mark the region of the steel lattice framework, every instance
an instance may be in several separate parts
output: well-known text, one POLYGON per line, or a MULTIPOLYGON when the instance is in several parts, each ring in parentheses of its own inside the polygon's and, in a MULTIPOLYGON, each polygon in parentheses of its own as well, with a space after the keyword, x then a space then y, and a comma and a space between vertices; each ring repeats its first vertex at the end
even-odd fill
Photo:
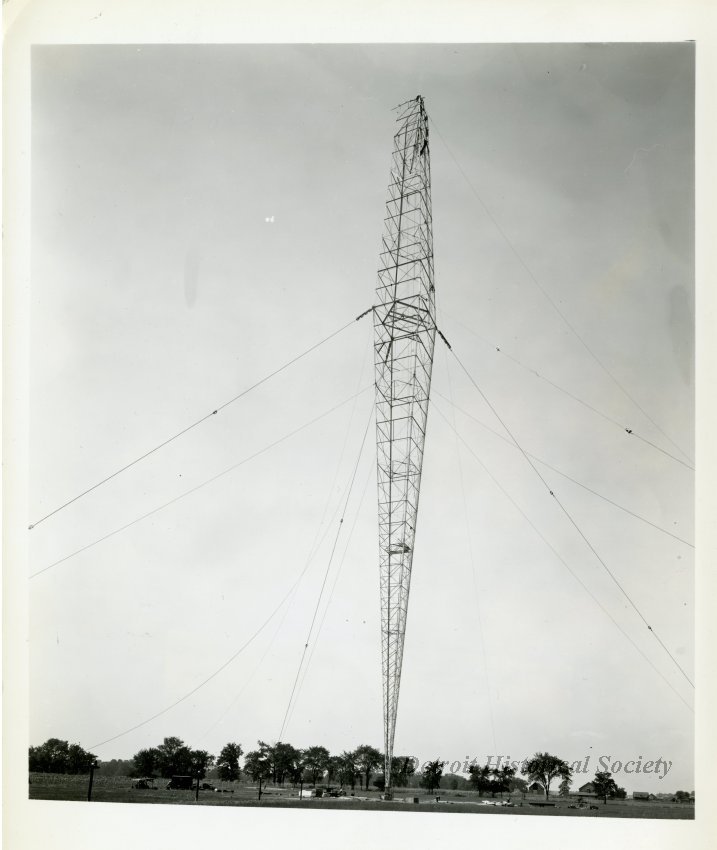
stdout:
POLYGON ((374 308, 378 493, 385 770, 386 794, 391 797, 391 771, 418 506, 436 326, 435 315, 428 119, 422 96, 395 107, 398 113, 377 290, 377 301, 374 308))

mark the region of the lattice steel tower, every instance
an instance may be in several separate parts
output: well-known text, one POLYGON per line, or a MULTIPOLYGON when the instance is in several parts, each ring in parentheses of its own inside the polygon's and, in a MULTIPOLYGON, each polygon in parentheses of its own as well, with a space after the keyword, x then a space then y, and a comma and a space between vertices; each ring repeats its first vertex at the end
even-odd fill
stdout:
POLYGON ((378 494, 385 770, 386 794, 391 797, 391 771, 415 535, 436 326, 435 317, 428 119, 422 96, 395 107, 398 113, 377 290, 377 301, 374 309, 378 494))

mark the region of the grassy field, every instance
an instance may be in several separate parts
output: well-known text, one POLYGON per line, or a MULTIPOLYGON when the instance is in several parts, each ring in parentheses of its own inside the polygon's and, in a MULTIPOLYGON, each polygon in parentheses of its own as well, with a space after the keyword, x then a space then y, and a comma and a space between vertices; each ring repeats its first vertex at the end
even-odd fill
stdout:
MULTIPOLYGON (((520 815, 547 816, 673 819, 694 819, 694 805, 657 801, 610 801, 606 804, 591 802, 599 808, 580 810, 567 808, 576 801, 551 798, 555 807, 544 807, 536 805, 544 800, 539 797, 529 797, 525 800, 516 799, 513 807, 485 805, 474 792, 438 791, 429 796, 424 790, 408 789, 396 792, 397 799, 390 802, 381 800, 378 792, 363 793, 357 790, 354 797, 310 799, 299 799, 298 790, 267 788, 259 802, 256 786, 239 783, 235 785, 224 783, 225 792, 199 791, 199 799, 195 801, 195 792, 165 790, 166 780, 157 782, 158 789, 141 790, 133 788, 131 780, 124 777, 102 777, 96 775, 92 793, 93 802, 233 806, 290 807, 309 809, 327 809, 423 812, 456 812, 495 815, 520 815), (403 796, 418 796, 419 804, 402 801, 403 796)), ((30 799, 74 801, 87 801, 88 777, 33 775, 29 787, 30 799)))

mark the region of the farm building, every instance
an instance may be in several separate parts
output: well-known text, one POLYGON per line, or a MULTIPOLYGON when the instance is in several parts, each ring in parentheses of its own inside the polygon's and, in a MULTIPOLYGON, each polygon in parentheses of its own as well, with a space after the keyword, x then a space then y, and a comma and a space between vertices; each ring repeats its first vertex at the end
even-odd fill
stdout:
POLYGON ((635 791, 632 796, 634 800, 655 800, 656 798, 654 794, 647 792, 635 791))
POLYGON ((585 796, 597 796, 596 790, 593 782, 588 782, 581 786, 578 790, 578 794, 585 796))
POLYGON ((528 787, 528 793, 538 793, 543 794, 545 790, 541 784, 537 782, 532 782, 528 787))

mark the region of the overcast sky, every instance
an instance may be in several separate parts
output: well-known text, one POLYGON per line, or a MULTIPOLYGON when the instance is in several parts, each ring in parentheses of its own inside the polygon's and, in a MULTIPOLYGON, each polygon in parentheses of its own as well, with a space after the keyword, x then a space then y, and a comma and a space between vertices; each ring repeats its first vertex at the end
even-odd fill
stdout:
MULTIPOLYGON (((34 47, 32 68, 31 521, 39 518, 205 414, 366 310, 373 302, 396 104, 422 93, 430 118, 438 326, 524 450, 685 542, 654 528, 542 465, 539 469, 595 549, 690 677, 694 678, 693 471, 673 458, 694 459, 693 349, 694 51, 689 44, 618 45, 34 47), (592 411, 536 375, 535 371, 596 409, 592 411), (597 364, 589 347, 644 413, 597 364), (534 281, 539 283, 582 340, 572 332, 534 281)), ((293 597, 245 651, 206 686, 167 714, 94 751, 100 758, 127 757, 171 734, 216 754, 231 739, 248 748, 279 733, 372 403, 372 328, 368 317, 174 443, 42 523, 31 534, 31 574, 203 482, 364 389, 356 399, 218 481, 30 580, 30 743, 56 736, 92 747, 161 711, 217 670, 265 622, 317 550, 293 597)), ((671 760, 668 777, 615 775, 628 790, 693 789, 693 691, 520 454, 476 422, 505 432, 444 345, 438 344, 434 372, 395 750, 425 760, 552 752, 570 761, 599 756, 671 760), (646 660, 569 572, 568 566, 650 660, 646 660)), ((375 453, 370 429, 318 617, 323 626, 283 737, 299 748, 322 743, 333 752, 382 741, 375 453)))

